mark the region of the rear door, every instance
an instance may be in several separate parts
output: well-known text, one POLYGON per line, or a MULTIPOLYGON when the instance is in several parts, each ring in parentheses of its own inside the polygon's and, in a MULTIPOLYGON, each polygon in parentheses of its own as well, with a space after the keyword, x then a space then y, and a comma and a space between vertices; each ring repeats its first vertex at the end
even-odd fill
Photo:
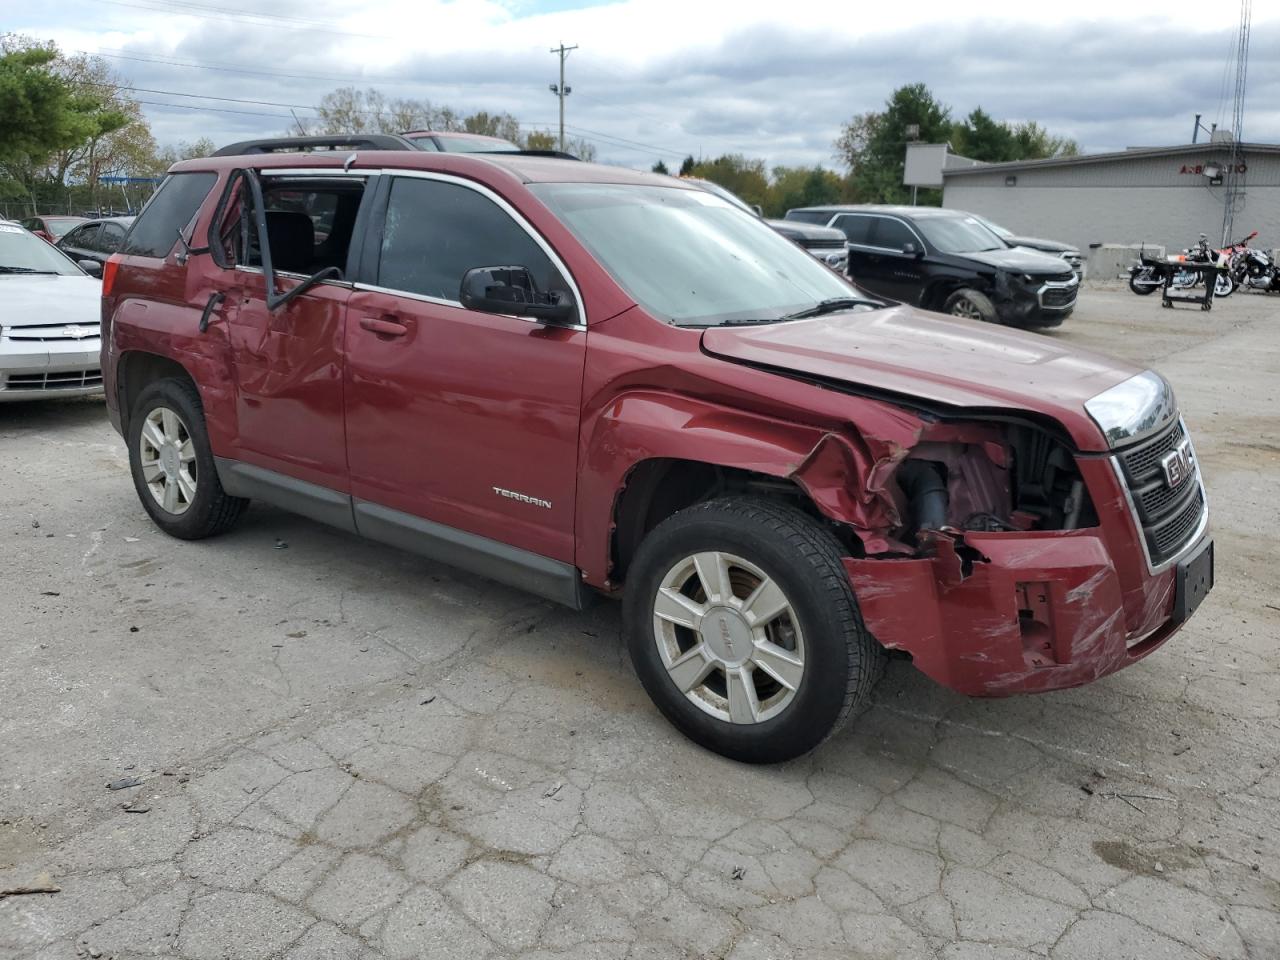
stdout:
POLYGON ((870 236, 871 250, 869 256, 874 262, 874 271, 882 294, 904 303, 917 304, 924 285, 925 273, 924 247, 922 241, 905 221, 893 217, 877 216, 870 236), (903 251, 910 243, 920 255, 903 251))
MULTIPOLYGON (((345 280, 350 240, 368 177, 327 173, 322 176, 262 177, 276 294, 284 294, 324 267, 339 267, 343 275, 320 282, 273 311, 268 304, 268 281, 253 230, 247 250, 242 246, 240 197, 230 202, 221 227, 228 265, 210 278, 211 290, 200 291, 201 307, 211 294, 223 295, 213 306, 210 319, 223 325, 234 371, 236 456, 242 463, 345 493, 348 485, 343 406, 343 346, 351 284, 345 280)), ((325 499, 320 491, 300 487, 294 491, 305 497, 325 499)), ((279 484, 259 472, 251 480, 279 484)), ((299 510, 315 516, 315 507, 299 503, 299 510)))
POLYGON ((875 219, 868 214, 850 213, 837 216, 829 225, 844 232, 848 243, 848 274, 857 284, 871 292, 886 295, 879 272, 880 262, 875 256, 876 251, 870 245, 870 238, 875 219))
POLYGON ((420 523, 421 518, 485 540, 453 539, 459 553, 469 551, 495 556, 509 545, 529 554, 571 564, 581 395, 587 334, 584 323, 557 325, 464 309, 458 300, 462 276, 468 269, 502 265, 527 267, 541 289, 573 289, 571 280, 547 243, 509 204, 476 183, 442 175, 388 175, 379 213, 375 213, 360 280, 351 301, 347 337, 346 408, 347 450, 358 525, 363 532, 429 553, 433 551, 409 538, 441 537, 438 528, 420 523))

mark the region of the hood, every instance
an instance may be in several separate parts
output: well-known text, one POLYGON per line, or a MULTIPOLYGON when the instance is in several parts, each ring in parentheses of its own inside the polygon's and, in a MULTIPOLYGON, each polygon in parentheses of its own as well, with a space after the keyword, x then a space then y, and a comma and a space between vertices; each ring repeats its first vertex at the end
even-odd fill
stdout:
POLYGON ((1077 248, 1071 245, 1041 238, 1017 236, 1010 236, 1002 238, 1008 243, 1015 246, 1027 247, 1037 250, 1058 254, 1070 251, 1078 252, 1077 248))
POLYGON ((1056 276, 1069 272, 1069 268, 1060 257, 1023 248, 1001 248, 1001 249, 952 255, 1000 269, 1018 273, 1026 273, 1038 276, 1056 276))
POLYGON ((826 241, 843 244, 846 238, 843 232, 838 229, 796 221, 771 219, 764 222, 783 236, 793 240, 826 241))
POLYGON ((97 279, 82 275, 14 275, 2 274, 0 278, 0 327, 63 324, 99 325, 101 319, 102 284, 97 279))
POLYGON ((1084 409, 1085 401, 1142 371, 1127 363, 1060 344, 1052 338, 899 306, 882 310, 846 312, 805 320, 755 326, 713 327, 703 332, 703 348, 707 353, 728 360, 836 381, 856 387, 914 398, 927 406, 983 409, 1016 414, 1031 412, 1051 417, 1066 429, 1080 450, 1106 451, 1105 440, 1084 409))

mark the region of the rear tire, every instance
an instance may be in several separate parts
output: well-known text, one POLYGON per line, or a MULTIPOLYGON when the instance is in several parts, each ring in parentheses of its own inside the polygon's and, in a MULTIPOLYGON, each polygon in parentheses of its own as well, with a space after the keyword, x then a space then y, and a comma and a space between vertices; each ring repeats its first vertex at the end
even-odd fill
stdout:
POLYGON ((841 558, 846 552, 827 529, 798 509, 764 498, 733 496, 694 505, 661 522, 641 543, 630 569, 624 603, 624 626, 631 659, 645 688, 664 715, 691 740, 726 757, 750 763, 775 763, 801 756, 831 736, 867 696, 883 670, 884 651, 865 629, 841 558))
POLYGON ((161 530, 179 539, 196 540, 222 533, 235 524, 250 501, 225 494, 218 477, 198 392, 191 382, 171 377, 151 383, 141 391, 130 414, 128 440, 131 470, 136 490, 143 507, 161 530))
POLYGON ((943 312, 955 316, 994 324, 1000 322, 995 305, 985 293, 969 288, 963 288, 950 295, 944 303, 943 312))
POLYGON ((1157 291, 1161 287, 1161 283, 1149 281, 1145 284, 1137 282, 1137 278, 1131 275, 1129 281, 1129 288, 1135 294, 1141 296, 1147 296, 1157 291))

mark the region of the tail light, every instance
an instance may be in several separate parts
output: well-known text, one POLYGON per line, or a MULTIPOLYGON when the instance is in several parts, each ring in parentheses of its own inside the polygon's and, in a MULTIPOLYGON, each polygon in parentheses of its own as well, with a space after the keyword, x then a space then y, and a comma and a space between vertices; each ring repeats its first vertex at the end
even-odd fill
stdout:
POLYGON ((112 254, 105 263, 102 276, 102 294, 103 298, 111 296, 121 260, 120 254, 112 254))

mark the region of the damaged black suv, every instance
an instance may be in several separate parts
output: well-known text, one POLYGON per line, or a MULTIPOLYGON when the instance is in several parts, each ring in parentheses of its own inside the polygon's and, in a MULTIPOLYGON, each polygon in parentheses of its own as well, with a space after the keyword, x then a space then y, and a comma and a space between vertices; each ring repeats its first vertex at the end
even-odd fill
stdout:
POLYGON ((1074 308, 1080 281, 1067 264, 1058 257, 1010 246, 977 218, 964 212, 939 208, 866 205, 836 205, 788 210, 785 219, 834 227, 842 231, 848 240, 848 274, 858 285, 878 295, 926 309, 982 321, 1025 327, 1059 326, 1074 308))

